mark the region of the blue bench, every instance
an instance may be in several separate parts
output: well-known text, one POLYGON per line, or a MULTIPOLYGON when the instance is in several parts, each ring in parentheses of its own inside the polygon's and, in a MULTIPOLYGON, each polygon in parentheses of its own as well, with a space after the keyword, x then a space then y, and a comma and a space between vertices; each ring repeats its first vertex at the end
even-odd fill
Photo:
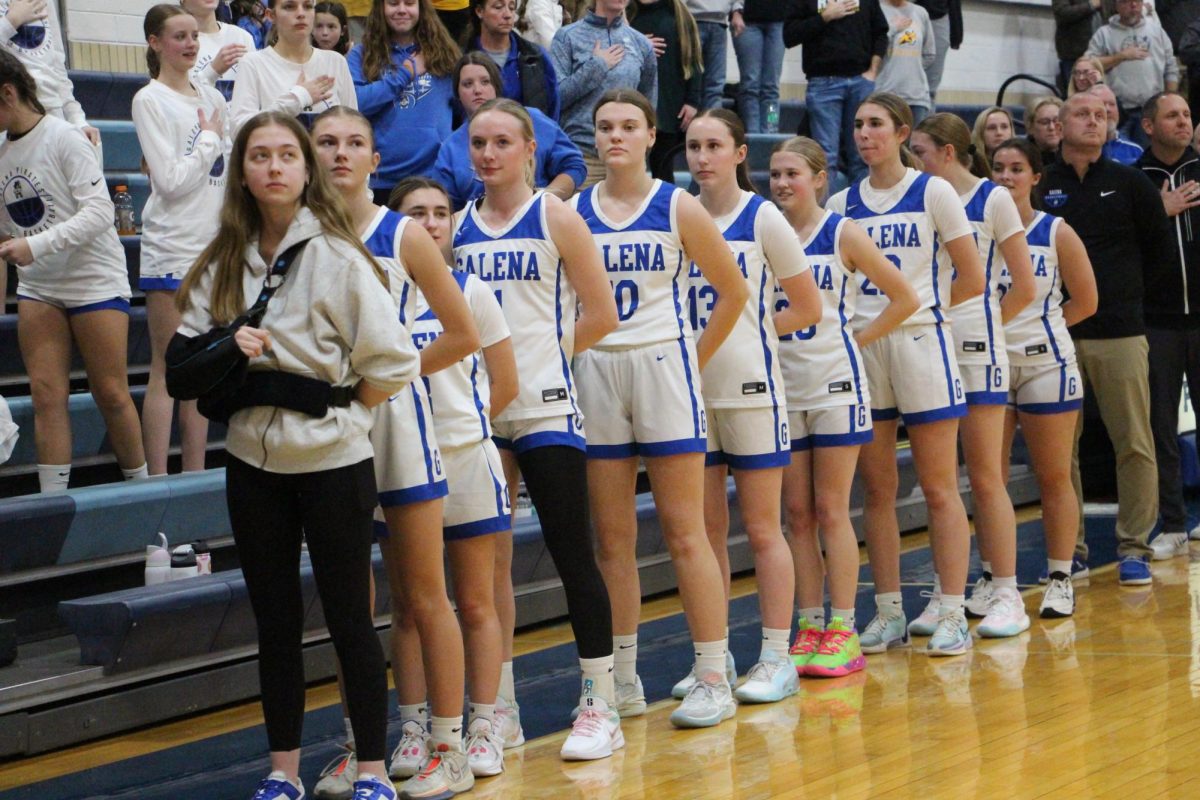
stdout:
POLYGON ((149 80, 148 75, 72 70, 70 76, 74 86, 75 99, 80 102, 89 120, 131 120, 132 100, 137 91, 147 84, 149 80))
POLYGON ((104 167, 106 171, 118 171, 141 172, 141 149, 133 123, 128 120, 97 120, 90 123, 100 130, 103 147, 104 167))

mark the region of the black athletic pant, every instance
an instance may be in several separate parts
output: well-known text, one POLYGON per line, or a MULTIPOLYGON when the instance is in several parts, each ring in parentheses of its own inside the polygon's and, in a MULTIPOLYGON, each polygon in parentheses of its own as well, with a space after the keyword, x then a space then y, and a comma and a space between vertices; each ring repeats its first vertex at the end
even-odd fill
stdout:
POLYGON ((341 468, 300 474, 267 473, 231 456, 227 468, 227 500, 235 541, 258 628, 260 680, 263 710, 271 751, 288 751, 300 748, 305 696, 302 644, 304 616, 299 570, 302 537, 307 545, 325 618, 343 670, 347 702, 360 760, 379 761, 386 757, 387 690, 384 655, 373 624, 367 575, 371 567, 372 515, 377 499, 372 459, 341 468))
POLYGON ((1186 372, 1189 386, 1194 392, 1200 389, 1200 329, 1169 329, 1148 327, 1146 333, 1149 349, 1150 418, 1157 460, 1159 505, 1163 532, 1187 532, 1187 512, 1182 490, 1178 441, 1178 412, 1182 388, 1182 378, 1186 372))
POLYGON ((613 651, 611 610, 607 589, 596 562, 590 533, 585 452, 575 448, 557 445, 534 448, 516 456, 530 498, 537 511, 544 539, 565 590, 570 620, 580 657, 589 659, 611 655, 613 651))

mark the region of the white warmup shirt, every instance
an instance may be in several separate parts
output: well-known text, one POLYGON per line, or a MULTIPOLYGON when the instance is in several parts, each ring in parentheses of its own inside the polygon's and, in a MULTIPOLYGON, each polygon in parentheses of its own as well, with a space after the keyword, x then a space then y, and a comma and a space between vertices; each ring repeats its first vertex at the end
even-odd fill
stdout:
POLYGON ((252 36, 246 31, 236 25, 218 22, 218 29, 217 33, 199 32, 199 47, 195 64, 191 72, 191 77, 195 81, 217 89, 227 101, 231 99, 233 89, 239 70, 240 62, 231 66, 225 73, 218 73, 212 62, 223 47, 230 44, 239 44, 246 47, 246 55, 255 52, 255 44, 252 36))
POLYGON ((299 117, 308 128, 315 116, 336 105, 347 105, 357 110, 357 97, 346 60, 340 53, 314 48, 308 62, 301 64, 285 60, 271 47, 247 54, 241 61, 230 105, 234 131, 260 111, 278 111, 299 117), (333 93, 328 99, 314 103, 310 94, 297 84, 302 71, 309 80, 320 76, 329 75, 335 78, 333 93))
POLYGON ((38 98, 49 113, 60 116, 76 127, 81 127, 87 124, 82 107, 75 99, 73 85, 68 75, 62 35, 62 27, 58 17, 57 3, 52 0, 46 4, 48 15, 44 20, 36 20, 14 29, 5 16, 10 6, 10 0, 0 0, 0 43, 21 62, 35 80, 38 98))

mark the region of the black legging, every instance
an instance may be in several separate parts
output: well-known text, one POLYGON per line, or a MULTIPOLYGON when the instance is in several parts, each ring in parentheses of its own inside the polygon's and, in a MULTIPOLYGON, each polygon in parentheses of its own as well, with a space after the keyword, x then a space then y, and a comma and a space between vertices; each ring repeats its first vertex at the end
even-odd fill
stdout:
POLYGON ((606 586, 596 563, 589 527, 586 456, 581 450, 565 446, 548 446, 531 449, 516 456, 531 502, 536 508, 544 539, 564 587, 570 619, 580 658, 596 658, 611 655, 613 651, 611 610, 606 586))
POLYGON ((299 570, 302 537, 307 545, 325 618, 344 673, 346 700, 354 732, 358 757, 363 761, 383 760, 386 752, 387 691, 384 655, 372 621, 367 575, 371 567, 372 513, 377 501, 372 459, 333 470, 294 474, 270 473, 230 456, 227 468, 227 501, 237 549, 258 628, 260 681, 263 710, 271 751, 288 751, 300 748, 305 699, 302 641, 304 617, 299 570))

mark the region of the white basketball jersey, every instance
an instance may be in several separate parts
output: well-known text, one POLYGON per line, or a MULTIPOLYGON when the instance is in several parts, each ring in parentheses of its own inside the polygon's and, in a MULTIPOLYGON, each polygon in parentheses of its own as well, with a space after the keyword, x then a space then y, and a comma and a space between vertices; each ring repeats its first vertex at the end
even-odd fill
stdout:
POLYGON ((1039 211, 1026 230, 1026 234, 1032 258, 1036 290, 1035 299, 1013 318, 1005 328, 1010 363, 1019 366, 1075 363, 1075 351, 1061 309, 1063 300, 1061 276, 1059 270, 1055 238, 1062 219, 1039 211))
POLYGON ((1008 364, 1000 306, 1008 275, 998 244, 1013 233, 1000 228, 999 209, 1006 204, 1009 219, 1017 213, 1010 194, 1006 190, 989 180, 980 180, 973 191, 964 197, 964 206, 977 244, 986 279, 984 294, 968 299, 953 309, 953 332, 957 348, 956 357, 960 364, 1004 365, 1008 364))
POLYGON ((619 319, 618 328, 607 335, 598 343, 598 347, 649 345, 691 336, 691 327, 684 321, 684 297, 687 291, 685 268, 687 261, 677 224, 677 200, 683 191, 673 185, 656 180, 641 206, 628 220, 619 223, 606 217, 596 197, 596 185, 585 189, 572 200, 574 207, 589 226, 613 287, 619 319))
MULTIPOLYGON (((828 210, 803 245, 822 300, 822 315, 819 322, 805 329, 780 337, 779 358, 785 385, 789 411, 802 411, 846 405, 869 405, 869 393, 861 355, 849 326, 854 316, 858 293, 858 277, 844 265, 840 250, 840 237, 845 221, 845 217, 828 210)), ((782 290, 776 289, 776 311, 786 307, 788 302, 782 290)))
MULTIPOLYGON (((865 178, 831 200, 830 207, 861 225, 888 260, 903 272, 917 293, 920 307, 904 324, 939 323, 945 321, 944 306, 948 307, 952 276, 952 264, 940 241, 926 203, 926 192, 931 180, 941 180, 910 169, 900 184, 904 189, 898 201, 886 208, 871 208, 866 201, 861 190, 870 178, 865 178), (839 201, 844 202, 844 210, 839 209, 839 201)), ((888 303, 886 296, 865 277, 860 277, 858 306, 853 322, 855 330, 862 329, 880 314, 888 303)))
POLYGON ((501 421, 535 419, 579 413, 570 362, 573 352, 577 296, 567 280, 557 247, 549 235, 545 218, 544 193, 539 190, 500 231, 489 228, 478 213, 478 200, 471 202, 460 216, 453 240, 454 259, 458 268, 478 276, 495 293, 512 333, 520 386, 518 396, 496 420, 501 421))
MULTIPOLYGON (((750 289, 750 295, 733 329, 701 372, 705 404, 715 408, 738 408, 783 405, 785 401, 784 385, 777 352, 778 337, 773 323, 775 276, 765 254, 759 228, 763 209, 777 211, 756 194, 745 192, 735 211, 716 221, 750 289)), ((690 266, 688 295, 690 319, 695 331, 702 331, 707 325, 717 298, 716 291, 693 262, 690 266)))
POLYGON ((416 286, 401 259, 400 250, 404 228, 411 220, 406 216, 382 206, 362 236, 365 248, 384 268, 388 274, 390 291, 398 307, 400 321, 411 334, 415 318, 416 286))

